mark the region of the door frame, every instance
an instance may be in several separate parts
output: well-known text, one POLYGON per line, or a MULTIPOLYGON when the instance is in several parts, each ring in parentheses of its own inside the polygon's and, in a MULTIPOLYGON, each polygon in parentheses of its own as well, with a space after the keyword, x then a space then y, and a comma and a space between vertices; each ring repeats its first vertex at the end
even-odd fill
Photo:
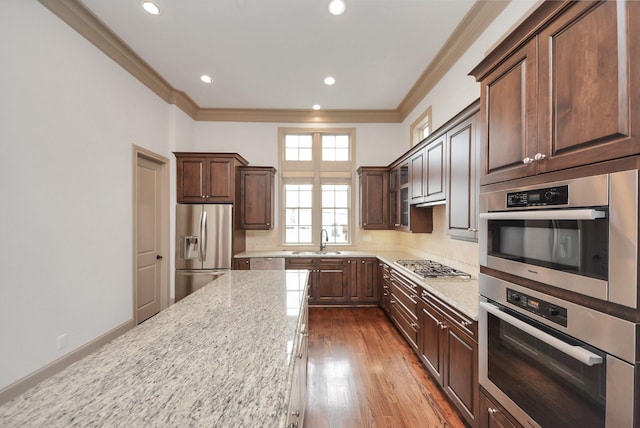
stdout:
POLYGON ((137 175, 138 159, 141 158, 154 162, 160 165, 161 182, 160 221, 160 247, 163 253, 162 265, 160 269, 160 297, 161 311, 167 308, 170 302, 170 283, 169 279, 170 269, 170 215, 169 202, 170 180, 169 159, 139 146, 132 144, 132 151, 132 263, 132 273, 133 319, 136 325, 138 324, 137 307, 137 254, 138 250, 137 235, 137 194, 138 190, 137 175))

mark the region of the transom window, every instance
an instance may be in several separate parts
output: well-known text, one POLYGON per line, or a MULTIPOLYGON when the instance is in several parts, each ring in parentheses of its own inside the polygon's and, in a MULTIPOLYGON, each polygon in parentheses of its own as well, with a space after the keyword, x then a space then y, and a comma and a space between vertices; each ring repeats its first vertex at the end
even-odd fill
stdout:
POLYGON ((326 130, 292 129, 280 129, 280 168, 282 180, 283 214, 283 245, 319 245, 321 229, 327 230, 328 244, 347 244, 351 242, 351 230, 353 223, 352 201, 353 173, 354 129, 326 130))

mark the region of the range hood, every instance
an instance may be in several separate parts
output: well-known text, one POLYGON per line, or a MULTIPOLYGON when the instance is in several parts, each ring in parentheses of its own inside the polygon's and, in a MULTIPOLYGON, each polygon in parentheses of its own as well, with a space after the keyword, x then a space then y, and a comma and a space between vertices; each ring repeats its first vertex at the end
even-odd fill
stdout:
POLYGON ((446 204, 446 200, 438 200, 436 201, 432 201, 420 203, 415 205, 415 207, 420 208, 431 207, 435 206, 442 205, 446 204))

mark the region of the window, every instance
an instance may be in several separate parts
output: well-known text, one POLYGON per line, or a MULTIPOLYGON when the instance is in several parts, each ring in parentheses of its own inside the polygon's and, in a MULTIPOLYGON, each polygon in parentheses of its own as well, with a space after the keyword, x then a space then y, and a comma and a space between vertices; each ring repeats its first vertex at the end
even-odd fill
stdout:
POLYGON ((280 129, 280 168, 282 180, 283 214, 283 245, 319 245, 321 229, 326 229, 330 244, 349 244, 351 241, 353 178, 354 129, 325 130, 295 129, 280 129))
POLYGON ((432 119, 432 110, 430 105, 422 115, 415 120, 412 124, 410 130, 411 146, 415 146, 429 135, 432 129, 431 123, 432 119))

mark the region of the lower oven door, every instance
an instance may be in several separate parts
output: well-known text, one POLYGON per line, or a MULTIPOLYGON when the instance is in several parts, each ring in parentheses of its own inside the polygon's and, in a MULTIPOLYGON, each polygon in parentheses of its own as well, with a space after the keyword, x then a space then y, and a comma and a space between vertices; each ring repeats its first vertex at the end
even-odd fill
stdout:
POLYGON ((524 426, 545 427, 633 427, 633 366, 497 303, 481 298, 479 314, 480 364, 480 384, 524 426))

